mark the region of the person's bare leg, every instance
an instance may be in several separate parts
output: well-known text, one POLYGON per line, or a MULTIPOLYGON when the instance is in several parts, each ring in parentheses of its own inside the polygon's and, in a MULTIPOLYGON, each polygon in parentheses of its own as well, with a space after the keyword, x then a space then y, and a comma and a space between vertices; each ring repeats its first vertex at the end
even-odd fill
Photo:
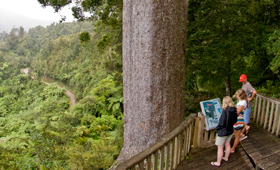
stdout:
POLYGON ((245 131, 243 132, 245 135, 248 134, 250 127, 248 124, 245 124, 245 128, 244 126, 245 131))
POLYGON ((241 130, 240 135, 240 139, 244 137, 245 135, 241 130))
POLYGON ((242 133, 246 135, 248 132, 250 128, 251 127, 247 124, 244 124, 244 128, 242 129, 242 133))
POLYGON ((244 127, 245 128, 243 128, 241 133, 244 134, 245 134, 246 130, 246 123, 244 127))
POLYGON ((217 152, 217 162, 212 162, 210 163, 214 166, 220 166, 221 164, 222 159, 223 157, 223 153, 224 145, 217 145, 217 149, 218 147, 217 152))
POLYGON ((234 134, 235 138, 234 143, 231 149, 230 150, 231 153, 234 153, 236 148, 240 141, 240 136, 241 130, 234 130, 234 134))
POLYGON ((230 153, 231 147, 230 146, 230 142, 226 142, 225 145, 225 157, 224 155, 223 160, 228 161, 228 160, 230 153))

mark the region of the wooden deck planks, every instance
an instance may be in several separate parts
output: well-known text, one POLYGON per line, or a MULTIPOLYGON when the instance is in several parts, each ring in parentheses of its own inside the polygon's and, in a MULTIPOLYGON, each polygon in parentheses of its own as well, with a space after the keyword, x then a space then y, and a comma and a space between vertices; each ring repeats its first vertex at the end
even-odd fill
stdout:
POLYGON ((253 169, 253 166, 250 161, 246 154, 241 146, 242 145, 239 145, 235 153, 230 155, 230 157, 228 162, 222 161, 222 163, 220 167, 216 167, 211 165, 210 163, 216 161, 217 157, 217 148, 218 147, 214 146, 210 148, 201 148, 191 152, 189 156, 191 158, 189 159, 184 161, 178 166, 177 170, 187 170, 185 169, 192 170, 196 170, 198 169, 203 170, 222 169, 220 170, 227 169, 253 169))
POLYGON ((255 162, 256 166, 262 169, 275 169, 279 168, 280 164, 280 139, 270 133, 269 133, 262 127, 258 127, 252 124, 250 130, 250 132, 247 139, 241 142, 242 147, 243 147, 246 152, 252 159, 255 162))
POLYGON ((269 170, 280 169, 280 138, 278 138, 274 135, 267 132, 267 130, 262 127, 258 127, 252 124, 248 136, 246 140, 242 141, 240 145, 238 145, 236 152, 233 154, 231 154, 228 162, 222 161, 221 167, 215 167, 210 164, 212 161, 215 162, 217 158, 217 147, 215 146, 208 148, 203 148, 192 150, 188 158, 190 159, 185 160, 178 166, 177 170, 183 170, 187 169, 194 170, 198 169, 202 170, 223 169, 242 169, 246 170, 262 168, 261 169, 269 170), (249 155, 254 162, 258 168, 254 168, 252 163, 248 156, 249 155))

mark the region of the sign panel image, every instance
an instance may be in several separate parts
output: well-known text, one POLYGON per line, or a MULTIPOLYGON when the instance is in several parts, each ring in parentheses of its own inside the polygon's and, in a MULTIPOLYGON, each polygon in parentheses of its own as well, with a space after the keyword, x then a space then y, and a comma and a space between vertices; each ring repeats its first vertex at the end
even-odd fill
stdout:
POLYGON ((201 101, 200 104, 202 112, 205 116, 205 120, 206 130, 208 130, 215 129, 218 124, 220 116, 222 112, 222 110, 221 103, 219 98, 214 99, 205 101, 201 101))

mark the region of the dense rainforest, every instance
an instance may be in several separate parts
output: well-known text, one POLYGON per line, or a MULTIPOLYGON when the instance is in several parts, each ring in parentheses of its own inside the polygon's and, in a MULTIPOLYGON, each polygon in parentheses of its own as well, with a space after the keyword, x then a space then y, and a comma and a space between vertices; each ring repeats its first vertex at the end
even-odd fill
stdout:
POLYGON ((22 28, 15 28, 8 34, 2 32, 0 55, 1 59, 0 114, 0 169, 105 169, 111 166, 113 162, 117 157, 122 147, 122 136, 123 130, 122 123, 122 76, 121 45, 117 39, 120 28, 116 32, 109 27, 103 28, 101 23, 89 22, 53 23, 45 28, 40 26, 33 28, 26 32, 22 28), (49 77, 64 84, 75 93, 76 105, 71 106, 69 100, 63 89, 58 88, 58 83, 53 83, 49 86, 43 83, 42 76, 49 77), (29 68, 29 75, 19 72, 23 68, 29 68), (91 37, 86 41, 82 38, 91 37))
MULTIPOLYGON (((74 13, 81 20, 70 23, 54 23, 46 27, 38 26, 27 31, 22 28, 13 28, 10 33, 0 32, 0 169, 106 169, 110 167, 120 152, 123 142, 123 102, 122 69, 122 1, 83 1, 82 7, 95 12, 91 18, 83 18, 79 7, 74 8, 74 13), (68 98, 65 94, 65 87, 75 93, 76 105, 71 105, 68 98), (44 83, 42 77, 49 77, 66 85, 62 90, 57 82, 48 86, 44 83), (24 68, 29 68, 29 75, 20 72, 24 68)), ((199 111, 199 101, 233 94, 241 85, 238 81, 239 76, 243 73, 247 74, 249 82, 260 92, 276 98, 280 97, 279 83, 280 49, 279 9, 280 1, 274 0, 259 1, 251 0, 218 1, 214 0, 189 0, 188 21, 188 34, 186 56, 187 75, 186 80, 186 107, 185 116, 199 111)))

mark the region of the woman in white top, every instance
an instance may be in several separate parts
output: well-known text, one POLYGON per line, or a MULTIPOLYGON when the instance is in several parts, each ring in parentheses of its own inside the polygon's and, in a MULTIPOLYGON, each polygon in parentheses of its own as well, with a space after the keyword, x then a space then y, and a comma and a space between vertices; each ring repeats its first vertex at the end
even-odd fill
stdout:
POLYGON ((237 112, 238 116, 236 124, 234 124, 234 132, 235 140, 233 145, 231 149, 231 153, 234 153, 236 148, 239 143, 241 139, 245 139, 245 135, 242 132, 242 130, 244 126, 244 118, 243 120, 244 111, 246 110, 248 103, 247 95, 243 89, 238 89, 240 90, 237 90, 234 96, 236 96, 238 100, 238 102, 236 106, 237 108, 237 112))

